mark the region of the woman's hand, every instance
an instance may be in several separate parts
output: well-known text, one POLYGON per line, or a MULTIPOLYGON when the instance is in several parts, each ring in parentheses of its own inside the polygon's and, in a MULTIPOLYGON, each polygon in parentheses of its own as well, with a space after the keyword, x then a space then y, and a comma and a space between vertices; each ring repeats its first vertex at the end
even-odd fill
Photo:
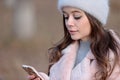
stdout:
POLYGON ((28 78, 28 80, 43 80, 41 79, 40 78, 35 76, 36 75, 29 75, 28 78))

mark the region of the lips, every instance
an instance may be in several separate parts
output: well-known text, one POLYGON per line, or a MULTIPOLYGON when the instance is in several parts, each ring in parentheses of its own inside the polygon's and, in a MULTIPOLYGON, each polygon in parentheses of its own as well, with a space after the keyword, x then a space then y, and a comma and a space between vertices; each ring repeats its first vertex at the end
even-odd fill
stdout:
POLYGON ((75 30, 69 30, 69 33, 72 35, 77 33, 79 31, 75 30))

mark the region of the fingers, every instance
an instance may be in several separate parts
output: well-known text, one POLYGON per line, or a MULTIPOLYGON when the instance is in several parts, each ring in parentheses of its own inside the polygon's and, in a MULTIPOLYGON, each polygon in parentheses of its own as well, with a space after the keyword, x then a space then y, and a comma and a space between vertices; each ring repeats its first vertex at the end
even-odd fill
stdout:
POLYGON ((41 80, 41 79, 37 77, 38 78, 32 79, 35 80, 41 80))
POLYGON ((35 78, 35 76, 34 75, 30 75, 27 77, 29 79, 27 80, 31 80, 35 78))
POLYGON ((29 75, 28 78, 28 80, 40 80, 40 78, 36 77, 33 75, 29 75))

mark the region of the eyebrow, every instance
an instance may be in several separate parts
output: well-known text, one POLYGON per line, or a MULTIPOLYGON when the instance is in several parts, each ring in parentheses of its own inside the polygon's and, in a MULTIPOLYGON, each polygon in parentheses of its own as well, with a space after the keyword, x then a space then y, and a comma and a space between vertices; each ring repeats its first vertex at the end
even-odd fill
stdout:
MULTIPOLYGON (((72 11, 72 13, 76 12, 81 13, 80 11, 74 10, 76 11, 72 11)), ((66 13, 64 10, 63 13, 66 13)))
POLYGON ((80 11, 72 11, 72 13, 76 12, 81 13, 80 11))

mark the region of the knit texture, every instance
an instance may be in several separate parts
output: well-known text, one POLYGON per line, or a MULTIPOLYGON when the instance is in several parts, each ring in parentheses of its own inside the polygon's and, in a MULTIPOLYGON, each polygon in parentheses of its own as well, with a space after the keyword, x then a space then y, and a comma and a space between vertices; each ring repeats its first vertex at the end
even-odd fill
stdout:
POLYGON ((90 14, 100 21, 104 26, 106 24, 109 11, 109 0, 58 0, 58 11, 59 9, 61 13, 63 7, 68 6, 69 6, 73 7, 78 8, 90 14))

